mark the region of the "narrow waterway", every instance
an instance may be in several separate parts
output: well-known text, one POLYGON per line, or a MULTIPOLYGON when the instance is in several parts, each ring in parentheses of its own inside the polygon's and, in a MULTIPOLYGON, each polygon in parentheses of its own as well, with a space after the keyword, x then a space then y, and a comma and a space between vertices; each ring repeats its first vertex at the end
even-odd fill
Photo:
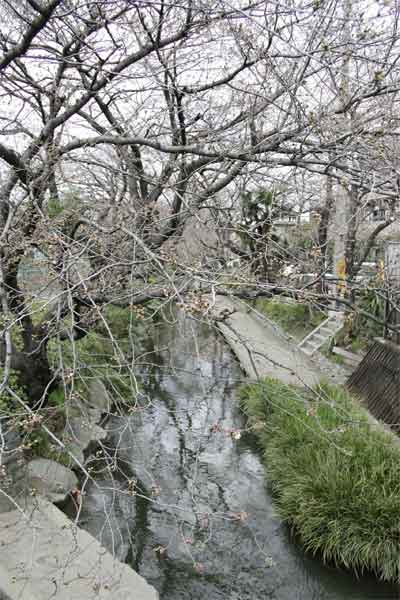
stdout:
POLYGON ((354 600, 399 598, 396 589, 367 576, 358 580, 351 574, 323 566, 319 559, 306 556, 276 515, 271 497, 266 487, 264 470, 251 438, 245 431, 245 422, 238 409, 235 391, 243 377, 235 359, 217 333, 193 319, 181 315, 175 322, 161 325, 147 346, 154 351, 145 356, 138 374, 142 394, 139 406, 129 412, 111 418, 108 423, 109 436, 96 486, 88 484, 81 514, 81 525, 100 538, 105 546, 131 565, 159 590, 161 600, 259 600, 354 600))

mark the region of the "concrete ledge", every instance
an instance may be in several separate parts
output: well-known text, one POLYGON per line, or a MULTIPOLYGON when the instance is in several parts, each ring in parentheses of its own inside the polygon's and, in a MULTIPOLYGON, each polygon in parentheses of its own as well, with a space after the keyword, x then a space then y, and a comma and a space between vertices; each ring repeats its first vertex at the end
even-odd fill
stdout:
POLYGON ((128 566, 119 562, 107 551, 90 534, 76 526, 55 506, 43 499, 30 499, 22 508, 23 512, 16 510, 0 514, 0 598, 15 600, 125 600, 158 600, 158 594, 144 579, 128 566))
POLYGON ((345 360, 352 366, 358 366, 362 360, 362 357, 337 346, 334 346, 332 350, 333 353, 339 356, 340 356, 345 360))
POLYGON ((323 377, 318 368, 303 352, 284 338, 273 325, 246 312, 245 305, 226 297, 216 296, 211 312, 218 328, 236 356, 243 370, 249 378, 254 379, 269 377, 279 379, 285 383, 301 386, 312 386, 318 383, 323 377))

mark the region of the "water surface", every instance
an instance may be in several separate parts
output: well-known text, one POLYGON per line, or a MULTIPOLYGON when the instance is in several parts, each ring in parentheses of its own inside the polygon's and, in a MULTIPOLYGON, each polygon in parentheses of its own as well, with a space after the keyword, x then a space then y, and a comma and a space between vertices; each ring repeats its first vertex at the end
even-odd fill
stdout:
POLYGON ((108 423, 109 437, 106 452, 108 468, 98 476, 97 485, 88 485, 81 517, 82 525, 101 539, 105 546, 131 565, 159 590, 161 600, 254 600, 258 599, 287 600, 342 600, 391 599, 400 597, 395 588, 367 576, 357 580, 352 574, 325 566, 317 559, 305 554, 276 515, 265 481, 265 472, 237 405, 236 390, 243 378, 235 359, 216 332, 193 319, 179 315, 176 321, 161 325, 147 342, 147 349, 152 351, 137 372, 142 392, 140 403, 133 411, 111 417, 108 423))

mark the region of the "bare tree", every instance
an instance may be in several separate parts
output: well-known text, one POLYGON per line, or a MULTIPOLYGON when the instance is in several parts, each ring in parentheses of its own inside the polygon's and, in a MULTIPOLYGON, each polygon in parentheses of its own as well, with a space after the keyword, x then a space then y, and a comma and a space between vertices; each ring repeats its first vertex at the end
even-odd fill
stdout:
POLYGON ((270 187, 271 178, 284 181, 290 169, 316 174, 358 190, 357 199, 370 190, 393 206, 397 199, 397 165, 387 159, 381 169, 375 168, 388 134, 395 134, 394 118, 382 113, 383 102, 395 110, 399 86, 398 69, 397 13, 385 8, 377 25, 352 25, 352 42, 345 51, 351 54, 351 93, 338 103, 337 72, 343 66, 342 13, 338 5, 321 3, 287 9, 265 2, 214 3, 202 2, 172 3, 82 2, 29 3, 28 19, 10 3, 3 8, 16 37, 3 33, 0 83, 3 102, 1 156, 3 167, 1 198, 2 239, 1 243, 2 299, 5 322, 2 350, 6 386, 8 368, 19 370, 32 404, 43 400, 59 380, 48 363, 48 343, 55 337, 81 339, 102 317, 102 306, 111 303, 131 305, 157 297, 178 298, 190 289, 196 276, 215 284, 215 273, 200 272, 172 262, 186 222, 206 206, 218 214, 219 224, 232 222, 225 197, 239 198, 245 180, 252 179, 252 189, 270 187), (46 259, 58 300, 38 323, 32 316, 32 299, 23 289, 18 277, 23 259, 33 250, 46 259), (355 113, 350 127, 338 127, 344 113, 355 113), (23 345, 14 343, 11 331, 17 325, 23 345))
MULTIPOLYGON (((193 314, 210 316, 208 299, 220 294, 251 298, 280 294, 326 302, 328 294, 321 283, 328 268, 333 218, 339 185, 346 193, 349 218, 344 229, 348 275, 353 280, 376 237, 397 217, 399 170, 397 148, 400 79, 398 5, 370 6, 369 0, 359 0, 359 15, 344 23, 345 1, 278 2, 256 0, 2 0, 0 30, 0 451, 3 443, 3 424, 15 420, 23 436, 37 427, 65 451, 66 445, 45 419, 60 417, 62 433, 72 405, 86 396, 93 381, 105 384, 115 403, 113 412, 135 417, 152 401, 141 397, 137 378, 156 348, 168 344, 164 336, 141 330, 142 322, 153 323, 175 303, 193 314), (306 252, 275 234, 276 214, 294 214, 297 235, 305 225, 310 236, 315 211, 321 216, 306 252), (360 253, 359 227, 373 202, 388 208, 386 222, 374 228, 360 253), (284 276, 285 265, 298 271, 317 273, 313 283, 304 285, 284 276), (242 198, 267 199, 259 217, 257 201, 245 215, 242 198), (340 88, 344 65, 349 84, 345 94, 340 88), (246 244, 237 235, 244 216, 246 244)), ((138 496, 142 511, 158 494, 156 482, 144 484, 126 471, 125 432, 117 429, 119 457, 104 444, 100 470, 111 482, 108 492, 113 496, 122 477, 125 496, 138 496)), ((193 335, 183 347, 182 374, 193 345, 193 373, 207 351, 193 335)), ((207 387, 201 380, 203 396, 213 396, 214 372, 207 387)), ((87 485, 95 478, 75 456, 87 485)), ((226 519, 242 522, 247 515, 237 512, 226 519)), ((199 529, 207 520, 196 505, 199 529)), ((354 299, 346 297, 341 300, 352 311, 354 299)), ((81 508, 78 494, 74 499, 78 520, 81 508)), ((166 548, 159 546, 156 555, 161 558, 166 548)), ((230 441, 239 432, 227 431, 230 441)), ((146 372, 151 385, 155 373, 146 372)), ((191 552, 182 530, 186 552, 191 552)), ((217 484, 211 494, 221 495, 217 484)))

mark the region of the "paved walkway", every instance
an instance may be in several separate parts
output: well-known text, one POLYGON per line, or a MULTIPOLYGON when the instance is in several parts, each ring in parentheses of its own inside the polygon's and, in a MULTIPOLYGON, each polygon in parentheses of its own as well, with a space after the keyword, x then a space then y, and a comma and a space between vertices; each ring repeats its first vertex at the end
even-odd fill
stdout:
POLYGON ((87 532, 77 527, 55 506, 43 499, 29 499, 23 507, 24 514, 17 510, 0 514, 0 600, 10 600, 158 600, 158 594, 145 580, 129 567, 115 559, 87 532))
POLYGON ((238 359, 245 373, 252 379, 267 377, 274 377, 286 383, 304 386, 313 386, 324 378, 324 374, 315 363, 284 336, 278 327, 269 321, 258 316, 243 303, 223 296, 217 296, 212 310, 212 314, 218 327, 238 359))

